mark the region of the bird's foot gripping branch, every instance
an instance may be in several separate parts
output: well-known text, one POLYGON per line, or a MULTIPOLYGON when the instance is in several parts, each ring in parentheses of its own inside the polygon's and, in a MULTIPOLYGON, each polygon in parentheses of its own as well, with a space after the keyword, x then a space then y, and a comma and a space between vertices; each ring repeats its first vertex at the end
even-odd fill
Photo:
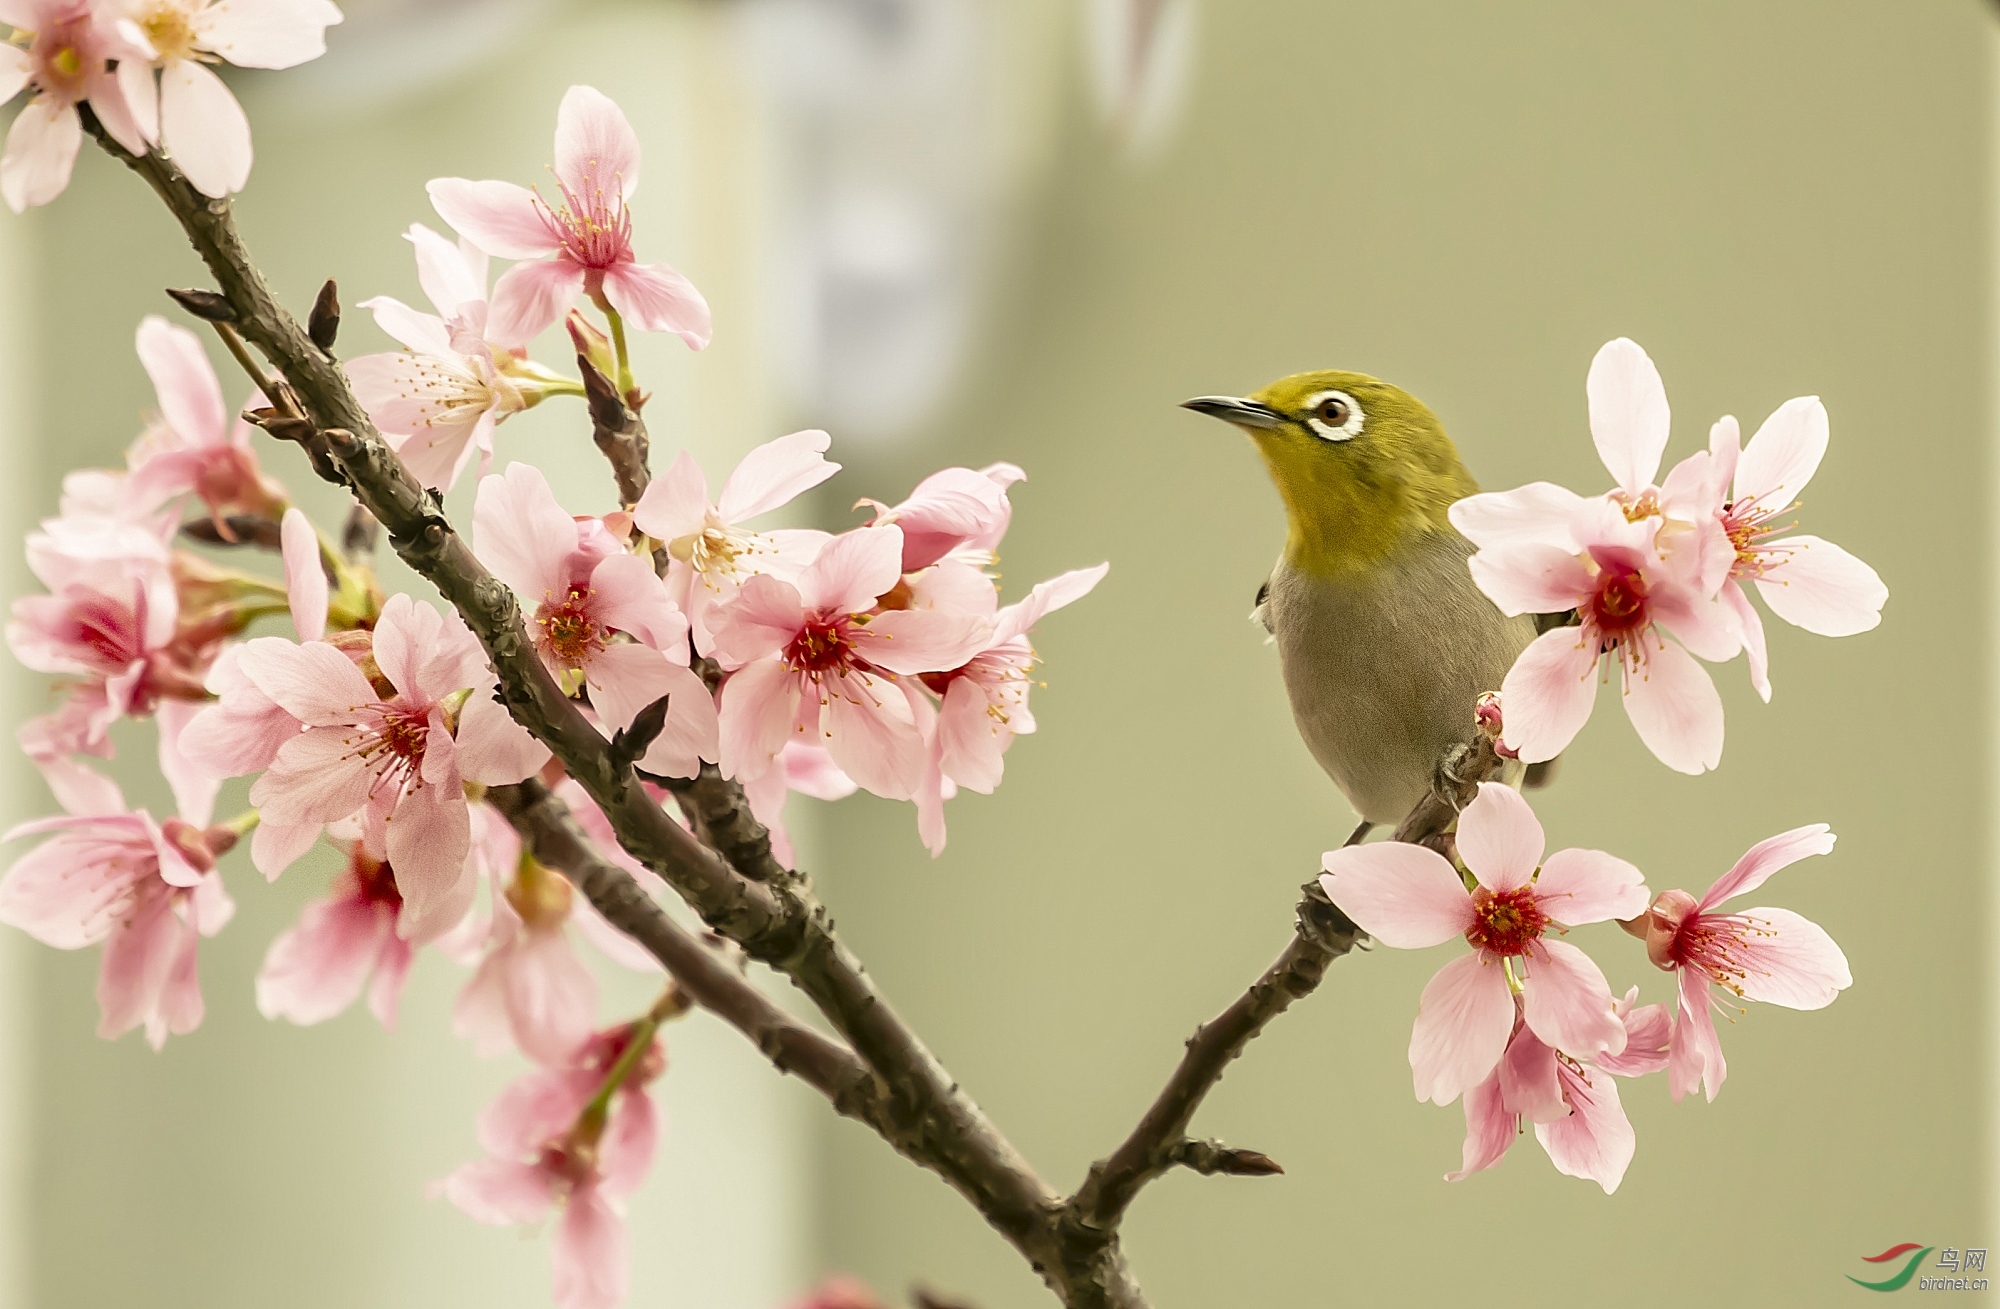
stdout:
MULTIPOLYGON (((0 163, 0 190, 16 209, 55 198, 82 128, 152 186, 208 268, 215 288, 173 293, 255 387, 243 421, 233 417, 199 331, 148 316, 136 338, 160 408, 120 470, 79 470, 27 549, 45 593, 17 600, 8 641, 23 664, 63 679, 59 705, 19 732, 64 812, 13 832, 42 839, 0 880, 0 918, 59 948, 102 947, 102 1035, 142 1029, 154 1047, 201 1024, 198 946, 231 918, 221 863, 235 848, 271 879, 323 842, 340 852, 325 890, 270 947, 256 990, 266 1017, 316 1024, 361 1000, 388 1023, 414 954, 432 949, 470 968, 455 1023, 480 1052, 517 1051, 533 1066, 481 1119, 486 1154, 443 1179, 442 1193, 483 1223, 554 1221, 555 1299, 570 1309, 617 1305, 625 1295, 621 1205, 651 1164, 663 1027, 701 1008, 963 1195, 1071 1307, 1144 1305, 1118 1237, 1139 1190, 1171 1167, 1253 1178, 1283 1171, 1269 1153, 1190 1136, 1196 1110, 1232 1060, 1367 933, 1393 947, 1468 942, 1423 993, 1410 1053, 1419 1097, 1467 1105, 1466 1173, 1492 1165, 1529 1120, 1559 1167, 1615 1187, 1633 1147, 1611 1080, 1668 1066, 1674 1095, 1723 1081, 1709 989, 1801 1008, 1826 1003, 1849 980, 1837 947, 1797 914, 1718 907, 1833 838, 1820 826, 1766 840, 1703 896, 1647 893, 1638 870, 1603 852, 1545 848, 1528 804, 1497 780, 1513 758, 1549 759, 1576 735, 1602 655, 1620 666, 1634 723, 1668 762, 1713 761, 1698 665, 1745 648, 1762 687, 1762 639, 1742 583, 1814 630, 1858 630, 1880 604, 1862 565, 1812 537, 1770 541, 1766 525, 1819 460, 1824 412, 1795 401, 1738 455, 1733 431, 1653 487, 1666 410, 1638 348, 1614 342, 1592 370, 1593 427, 1621 488, 1594 501, 1545 487, 1441 502, 1478 550, 1465 573, 1508 614, 1574 609, 1579 619, 1525 645, 1496 704, 1450 710, 1450 768, 1426 756, 1395 839, 1330 851, 1280 956, 1196 1035, 1132 1131, 1067 1195, 1041 1178, 875 988, 795 863, 782 818, 791 792, 832 800, 859 790, 913 803, 918 838, 936 854, 956 789, 993 790, 1029 714, 1034 628, 1103 580, 1105 564, 1061 574, 1003 603, 992 568, 1022 471, 1008 464, 942 470, 844 533, 763 526, 765 517, 836 474, 825 432, 795 432, 752 450, 717 488, 685 451, 655 471, 627 334, 670 331, 697 350, 710 338, 707 303, 673 268, 639 261, 630 209, 641 151, 618 107, 589 87, 572 88, 557 116, 554 199, 499 181, 435 180, 429 195, 457 240, 419 225, 407 233, 433 314, 382 296, 362 303, 399 349, 340 356, 340 299, 329 282, 302 326, 277 301, 247 251, 227 198, 249 172, 235 117, 162 116, 149 98, 210 76, 195 62, 81 1, 29 6, 47 30, 17 33, 36 94, 0 163), (618 492, 615 511, 575 516, 531 462, 492 468, 496 426, 532 405, 575 398, 618 492), (1679 1014, 1616 996, 1567 928, 1618 919, 1679 982, 1679 1014), (123 718, 152 719, 178 813, 160 822, 94 768, 123 718), (339 531, 315 524, 270 471, 259 428, 354 500, 339 531), (584 951, 668 979, 647 1011, 604 1024, 584 951), (383 590, 372 556, 381 535, 445 602, 383 590), (752 980, 752 963, 784 975, 811 1000, 825 1026, 794 1018, 752 980), (575 376, 531 358, 528 344, 561 318, 575 348, 575 376), (477 476, 469 536, 445 517, 441 493, 477 476), (219 788, 240 776, 252 808, 217 822, 219 788), (517 261, 489 287, 489 255, 517 261)), ((1342 374, 1230 409, 1264 439, 1366 454, 1373 381, 1342 374)), ((336 9, 303 0, 247 35, 218 7, 185 0, 189 48, 275 66, 312 57, 336 9)))

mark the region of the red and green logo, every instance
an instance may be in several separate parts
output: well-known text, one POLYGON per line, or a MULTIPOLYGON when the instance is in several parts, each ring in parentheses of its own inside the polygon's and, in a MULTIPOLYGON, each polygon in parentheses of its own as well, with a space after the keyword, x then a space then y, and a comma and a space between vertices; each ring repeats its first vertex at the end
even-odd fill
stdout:
POLYGON ((1864 1261, 1874 1264, 1887 1264, 1907 1256, 1899 1271, 1883 1280, 1869 1281, 1849 1275, 1849 1280, 1866 1289, 1879 1292, 1891 1292, 1901 1290, 1912 1280, 1920 1263, 1936 1247, 1920 1247, 1916 1242, 1904 1242, 1895 1245, 1879 1254, 1864 1257, 1864 1261))

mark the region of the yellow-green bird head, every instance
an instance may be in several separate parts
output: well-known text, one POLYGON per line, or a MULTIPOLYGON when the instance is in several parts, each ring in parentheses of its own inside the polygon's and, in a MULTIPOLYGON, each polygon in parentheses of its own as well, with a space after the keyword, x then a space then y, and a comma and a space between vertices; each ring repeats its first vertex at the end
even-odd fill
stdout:
POLYGON ((1414 535, 1452 531, 1445 513, 1451 503, 1478 490, 1433 411, 1407 391, 1364 374, 1327 369, 1288 376, 1247 397, 1207 396, 1184 401, 1183 407, 1227 421, 1247 433, 1258 448, 1285 503, 1289 526, 1285 558, 1296 568, 1325 576, 1370 567, 1414 535))

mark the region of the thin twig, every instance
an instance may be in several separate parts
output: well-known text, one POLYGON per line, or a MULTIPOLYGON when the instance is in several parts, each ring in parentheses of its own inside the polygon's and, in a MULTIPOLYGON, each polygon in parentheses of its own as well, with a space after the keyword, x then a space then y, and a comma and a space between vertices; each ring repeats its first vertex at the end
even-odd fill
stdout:
MULTIPOLYGON (((1218 1017, 1196 1030, 1180 1063, 1126 1140, 1109 1156, 1093 1164, 1086 1179, 1068 1205, 1065 1228, 1069 1242, 1083 1252, 1116 1229, 1129 1205, 1146 1184, 1173 1166, 1196 1110, 1243 1049, 1277 1016, 1318 987, 1329 964, 1352 949, 1366 935, 1331 902, 1316 879, 1303 887, 1294 936, 1274 963, 1218 1017)), ((1423 844, 1442 838, 1478 782, 1492 775, 1500 762, 1484 737, 1461 757, 1453 759, 1396 831, 1395 840, 1423 844)), ((1365 823, 1349 841, 1366 836, 1365 823)))

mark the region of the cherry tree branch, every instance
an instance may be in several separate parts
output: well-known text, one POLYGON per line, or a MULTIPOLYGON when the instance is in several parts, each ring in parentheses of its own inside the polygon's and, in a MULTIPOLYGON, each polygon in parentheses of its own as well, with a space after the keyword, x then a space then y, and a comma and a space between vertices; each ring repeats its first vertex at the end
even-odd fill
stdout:
POLYGON ((1086 1286, 1072 1286, 1071 1270, 1060 1262, 1053 1218, 1062 1203, 887 1003, 852 953, 841 943, 807 879, 795 872, 768 886, 742 876, 666 814, 551 678, 536 654, 511 591, 488 573, 445 519, 438 496, 417 484, 370 423, 337 364, 279 303, 243 245, 229 201, 203 196, 167 159, 123 151, 86 112, 85 123, 105 149, 140 174, 168 206, 220 288, 234 331, 269 358, 305 412, 295 420, 281 415, 271 430, 301 444, 317 470, 332 472, 383 527, 397 555, 439 589, 481 643, 499 679, 499 697, 513 717, 542 741, 603 811, 626 852, 663 877, 713 928, 793 979, 885 1084, 881 1113, 871 1124, 898 1151, 942 1176, 1027 1258, 1068 1305, 1141 1306, 1143 1299, 1119 1258, 1093 1260, 1086 1286))
POLYGON ((603 858, 562 800, 533 779, 516 785, 489 788, 485 799, 510 822, 537 861, 564 874, 610 922, 653 954, 695 1002, 739 1029, 780 1072, 793 1074, 823 1094, 840 1113, 872 1123, 881 1095, 874 1074, 846 1047, 797 1021, 772 1002, 712 945, 699 940, 671 919, 625 871, 603 858))
MULTIPOLYGON (((1196 1029, 1177 1068, 1125 1141, 1108 1157, 1097 1162, 1066 1207, 1064 1227, 1070 1245, 1086 1250, 1115 1230, 1139 1190, 1173 1166, 1203 1155, 1185 1137, 1196 1110, 1230 1065, 1270 1022, 1318 987, 1329 964, 1351 950, 1366 935, 1330 901, 1316 879, 1303 887, 1294 936, 1274 963, 1214 1020, 1196 1029)), ((1440 842, 1461 808, 1500 764, 1490 742, 1482 736, 1466 755, 1440 770, 1438 781, 1400 825, 1393 839, 1413 843, 1440 842)), ((1353 839, 1366 835, 1365 824, 1353 839)))

